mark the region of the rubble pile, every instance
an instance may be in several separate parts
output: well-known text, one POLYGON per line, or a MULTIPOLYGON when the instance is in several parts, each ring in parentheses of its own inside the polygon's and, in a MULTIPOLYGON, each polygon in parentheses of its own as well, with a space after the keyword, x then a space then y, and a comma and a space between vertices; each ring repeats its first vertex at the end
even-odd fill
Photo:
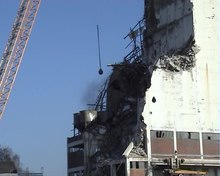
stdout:
POLYGON ((110 79, 108 88, 107 107, 107 111, 112 115, 111 128, 109 138, 113 137, 114 141, 116 139, 118 140, 117 149, 120 145, 121 149, 120 153, 124 151, 132 140, 136 146, 142 145, 139 143, 143 142, 143 131, 140 127, 144 127, 147 125, 143 124, 143 119, 140 113, 138 113, 138 108, 142 113, 144 106, 144 102, 141 107, 137 105, 143 98, 144 100, 146 90, 150 87, 151 83, 151 74, 148 70, 148 67, 144 64, 140 62, 128 63, 124 62, 120 64, 113 67, 113 72, 110 79))
POLYGON ((195 44, 194 40, 192 44, 191 44, 183 50, 174 52, 171 54, 160 57, 159 62, 160 68, 161 68, 167 71, 178 72, 184 71, 188 71, 195 67, 196 63, 195 55, 199 52, 199 47, 196 45, 195 44))
POLYGON ((147 157, 146 153, 145 152, 142 148, 138 147, 135 146, 132 150, 130 154, 129 153, 129 157, 134 157, 132 158, 139 157, 147 157))
POLYGON ((144 99, 146 90, 150 87, 151 83, 151 74, 148 70, 148 67, 144 64, 140 62, 131 63, 123 62, 113 66, 113 71, 110 77, 107 90, 107 115, 99 115, 97 119, 92 122, 87 126, 86 131, 91 134, 93 139, 97 141, 98 150, 94 154, 91 158, 95 159, 96 157, 96 162, 101 163, 109 160, 119 160, 122 158, 122 154, 125 150, 131 141, 135 144, 136 148, 136 152, 132 152, 143 156, 145 152, 139 148, 143 146, 144 131, 146 126, 143 121, 143 117, 141 116, 145 103, 144 99))

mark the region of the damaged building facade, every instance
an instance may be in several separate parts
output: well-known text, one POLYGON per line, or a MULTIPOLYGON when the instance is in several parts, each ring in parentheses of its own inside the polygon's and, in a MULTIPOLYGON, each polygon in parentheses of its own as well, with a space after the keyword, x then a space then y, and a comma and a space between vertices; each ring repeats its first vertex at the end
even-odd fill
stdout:
POLYGON ((125 57, 121 63, 111 65, 113 70, 106 87, 97 104, 96 108, 82 111, 74 114, 73 119, 74 136, 67 138, 68 172, 68 176, 92 175, 97 176, 161 176, 165 175, 180 176, 201 175, 220 176, 220 128, 218 91, 219 53, 218 47, 219 41, 218 31, 219 23, 219 8, 217 0, 145 0, 145 11, 144 18, 128 35, 135 44, 133 50, 125 57), (106 108, 98 108, 104 98, 106 92, 106 108), (141 43, 140 47, 136 45, 136 40, 140 36, 141 43))

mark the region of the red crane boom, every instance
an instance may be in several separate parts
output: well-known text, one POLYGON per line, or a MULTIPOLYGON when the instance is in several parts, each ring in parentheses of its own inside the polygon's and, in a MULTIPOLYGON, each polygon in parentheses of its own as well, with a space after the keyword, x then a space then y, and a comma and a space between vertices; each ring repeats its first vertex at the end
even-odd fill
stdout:
POLYGON ((2 57, 0 61, 0 119, 1 119, 7 103, 9 97, 20 65, 23 57, 24 52, 28 42, 31 31, 41 2, 41 0, 21 0, 20 6, 14 23, 12 29, 11 33, 2 57))

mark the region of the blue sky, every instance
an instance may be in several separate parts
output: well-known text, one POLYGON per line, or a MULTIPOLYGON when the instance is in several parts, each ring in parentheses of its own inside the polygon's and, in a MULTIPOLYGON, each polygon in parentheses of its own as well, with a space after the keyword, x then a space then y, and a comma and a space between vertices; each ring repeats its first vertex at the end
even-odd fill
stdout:
MULTIPOLYGON (((19 154, 24 168, 29 167, 29 170, 37 172, 44 166, 45 176, 61 176, 67 174, 66 138, 72 135, 72 114, 86 108, 86 103, 91 103, 95 96, 98 87, 111 70, 106 65, 120 61, 130 50, 124 50, 129 41, 122 39, 129 31, 143 16, 144 0, 92 0, 42 0, 41 6, 36 21, 13 89, 2 120, 0 120, 0 144, 4 146, 10 146, 15 153, 19 154), (105 74, 101 76, 98 75, 98 60, 96 26, 98 23, 100 31, 101 54, 103 69, 105 74)), ((20 1, 10 0, 0 0, 0 53, 2 53, 6 44, 20 1)))

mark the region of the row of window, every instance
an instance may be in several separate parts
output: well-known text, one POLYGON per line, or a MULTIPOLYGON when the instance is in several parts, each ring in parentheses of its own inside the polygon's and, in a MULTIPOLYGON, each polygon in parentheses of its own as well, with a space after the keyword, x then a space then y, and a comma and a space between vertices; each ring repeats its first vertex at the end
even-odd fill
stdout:
POLYGON ((75 171, 77 172, 72 172, 67 175, 69 176, 84 176, 84 171, 75 171))
POLYGON ((68 150, 69 153, 71 153, 79 151, 83 151, 84 149, 85 148, 77 147, 69 147, 68 150))
MULTIPOLYGON (((151 132, 151 137, 154 138, 168 138, 173 139, 174 133, 173 131, 158 131, 154 130, 152 131, 151 132)), ((199 139, 199 133, 197 132, 176 132, 176 135, 177 139, 199 139)), ((220 141, 220 133, 202 133, 202 136, 203 140, 216 140, 220 141)))

